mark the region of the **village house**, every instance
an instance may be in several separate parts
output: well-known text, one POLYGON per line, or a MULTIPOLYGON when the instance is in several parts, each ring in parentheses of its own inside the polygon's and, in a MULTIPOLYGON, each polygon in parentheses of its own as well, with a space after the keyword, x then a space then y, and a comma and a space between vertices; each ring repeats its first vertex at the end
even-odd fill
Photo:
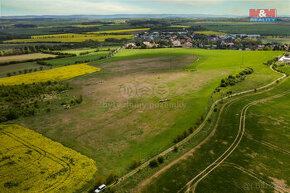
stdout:
POLYGON ((127 43, 129 44, 125 44, 125 48, 131 48, 136 47, 136 44, 134 43, 127 43))
POLYGON ((155 46, 156 48, 159 44, 147 42, 143 42, 143 43, 146 47, 151 48, 155 46))
POLYGON ((189 48, 192 47, 192 43, 190 42, 184 42, 186 43, 182 44, 182 48, 183 47, 189 48))
POLYGON ((286 55, 283 56, 277 61, 285 63, 289 65, 290 65, 290 56, 284 56, 286 55))
POLYGON ((181 47, 181 42, 178 40, 174 40, 176 41, 172 41, 173 46, 176 47, 181 47))

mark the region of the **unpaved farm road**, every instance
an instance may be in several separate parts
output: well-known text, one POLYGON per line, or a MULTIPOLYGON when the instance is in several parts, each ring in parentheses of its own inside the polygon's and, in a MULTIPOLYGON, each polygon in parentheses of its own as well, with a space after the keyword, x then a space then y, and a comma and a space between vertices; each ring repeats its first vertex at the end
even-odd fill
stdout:
MULTIPOLYGON (((247 111, 250 107, 259 103, 262 103, 272 99, 281 97, 289 93, 290 91, 286 91, 286 92, 277 95, 262 99, 254 101, 244 106, 240 114, 240 120, 238 133, 234 141, 226 151, 207 167, 193 178, 181 189, 177 192, 180 192, 186 189, 185 192, 187 193, 191 191, 195 193, 195 189, 198 183, 207 176, 230 156, 238 146, 240 143, 243 137, 245 132, 246 120, 246 115, 247 111)), ((281 188, 275 188, 276 191, 281 192, 285 192, 285 190, 281 188)))
MULTIPOLYGON (((274 81, 255 90, 253 89, 248 90, 237 93, 232 94, 217 100, 212 104, 204 120, 194 132, 187 137, 181 141, 162 152, 143 163, 139 166, 125 175, 120 178, 117 182, 107 187, 113 187, 115 186, 126 179, 132 176, 149 165, 150 161, 155 160, 159 157, 167 155, 170 152, 174 150, 175 146, 178 147, 189 141, 192 138, 201 132, 207 121, 209 119, 213 112, 215 107, 219 102, 229 98, 246 94, 265 89, 273 85, 278 81, 283 80, 286 76, 286 74, 282 73, 279 72, 273 69, 271 64, 270 69, 273 71, 278 73, 283 74, 283 76, 274 81)), ((142 182, 142 186, 144 186, 151 181, 152 178, 150 180, 146 179, 145 178, 146 183, 142 182)), ((171 164, 169 162, 169 166, 165 166, 167 170, 168 169, 177 162, 173 161, 175 163, 171 164)), ((151 177, 157 177, 160 174, 164 172, 166 170, 161 170, 163 171, 158 173, 151 177)), ((182 159, 182 157, 187 155, 184 155, 177 159, 182 159)))
MULTIPOLYGON (((254 101, 244 106, 240 114, 240 120, 238 133, 234 141, 228 149, 219 157, 207 167, 202 171, 194 177, 184 186, 177 192, 179 193, 185 190, 186 193, 191 192, 189 191, 195 192, 195 189, 198 183, 207 176, 230 156, 238 146, 240 143, 245 133, 245 129, 246 115, 247 111, 250 107, 259 103, 262 103, 268 100, 270 100, 274 98, 278 98, 283 96, 289 93, 290 92, 289 90, 285 92, 284 93, 273 96, 266 98, 254 101)), ((266 88, 285 78, 287 74, 281 73, 284 75, 283 76, 269 84, 258 89, 260 90, 266 88)), ((276 188, 274 189, 278 192, 286 192, 284 189, 280 188, 276 188)), ((270 69, 276 72, 280 73, 272 68, 271 64, 270 69)))
MULTIPOLYGON (((216 124, 212 132, 199 144, 192 149, 175 160, 174 160, 167 165, 162 168, 154 174, 148 178, 144 180, 137 186, 133 192, 140 192, 144 186, 148 185, 152 180, 160 175, 177 163, 190 155, 198 148, 207 141, 213 136, 218 125, 218 122, 220 118, 221 114, 222 111, 226 104, 231 103, 235 101, 235 100, 239 100, 241 98, 236 98, 236 99, 229 101, 221 107, 220 113, 219 113, 216 124)), ((252 89, 248 90, 233 94, 225 97, 214 102, 211 107, 206 117, 203 122, 193 133, 183 140, 175 146, 179 146, 183 144, 189 140, 197 134, 202 131, 203 127, 205 126, 206 122, 211 115, 212 115, 215 105, 217 105, 220 101, 231 98, 231 97, 243 95, 250 93, 255 92, 255 90, 252 89)), ((264 91, 261 92, 266 92, 267 90, 263 90, 264 89, 268 88, 273 85, 277 83, 276 82, 286 78, 286 74, 282 73, 279 72, 273 69, 271 64, 270 69, 273 71, 282 74, 282 76, 276 80, 268 84, 256 89, 256 91, 262 90, 264 91)), ((169 152, 173 150, 174 146, 170 148, 141 165, 142 168, 146 167, 149 163, 152 160, 157 158, 157 157, 166 155, 169 152)), ((131 177, 132 173, 135 173, 139 170, 135 171, 133 170, 131 174, 129 173, 131 177)), ((130 176, 125 176, 124 176, 126 178, 130 176)), ((232 105, 230 104, 227 106, 232 105)), ((187 183, 190 184, 192 183, 187 183)))

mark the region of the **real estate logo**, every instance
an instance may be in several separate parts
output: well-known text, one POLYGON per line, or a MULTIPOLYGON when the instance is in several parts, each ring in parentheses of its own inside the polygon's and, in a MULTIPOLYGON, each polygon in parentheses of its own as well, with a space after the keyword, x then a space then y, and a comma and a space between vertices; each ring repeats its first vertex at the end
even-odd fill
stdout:
POLYGON ((251 9, 249 10, 250 22, 277 22, 277 10, 275 9, 251 9))

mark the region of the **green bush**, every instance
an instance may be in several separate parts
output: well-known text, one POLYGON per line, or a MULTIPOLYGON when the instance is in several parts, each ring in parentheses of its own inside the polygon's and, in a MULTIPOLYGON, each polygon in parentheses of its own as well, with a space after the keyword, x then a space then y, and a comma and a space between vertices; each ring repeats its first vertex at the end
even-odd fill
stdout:
POLYGON ((159 164, 162 164, 164 162, 164 158, 161 156, 159 158, 158 156, 158 160, 157 158, 159 164))
POLYGON ((158 162, 156 160, 152 160, 151 162, 150 160, 149 166, 152 168, 158 167, 158 162))
POLYGON ((176 152, 178 152, 178 147, 176 146, 175 145, 173 151, 176 152))

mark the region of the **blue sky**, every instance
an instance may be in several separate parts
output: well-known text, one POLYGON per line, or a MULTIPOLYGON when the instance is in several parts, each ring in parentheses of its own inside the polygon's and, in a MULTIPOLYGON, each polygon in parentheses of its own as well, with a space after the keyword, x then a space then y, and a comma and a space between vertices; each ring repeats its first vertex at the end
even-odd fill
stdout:
POLYGON ((214 0, 2 0, 1 15, 5 16, 12 15, 60 15, 83 14, 92 14, 96 15, 113 14, 204 14, 227 15, 236 15, 247 16, 250 8, 273 8, 277 9, 278 15, 290 15, 290 0, 214 0))

